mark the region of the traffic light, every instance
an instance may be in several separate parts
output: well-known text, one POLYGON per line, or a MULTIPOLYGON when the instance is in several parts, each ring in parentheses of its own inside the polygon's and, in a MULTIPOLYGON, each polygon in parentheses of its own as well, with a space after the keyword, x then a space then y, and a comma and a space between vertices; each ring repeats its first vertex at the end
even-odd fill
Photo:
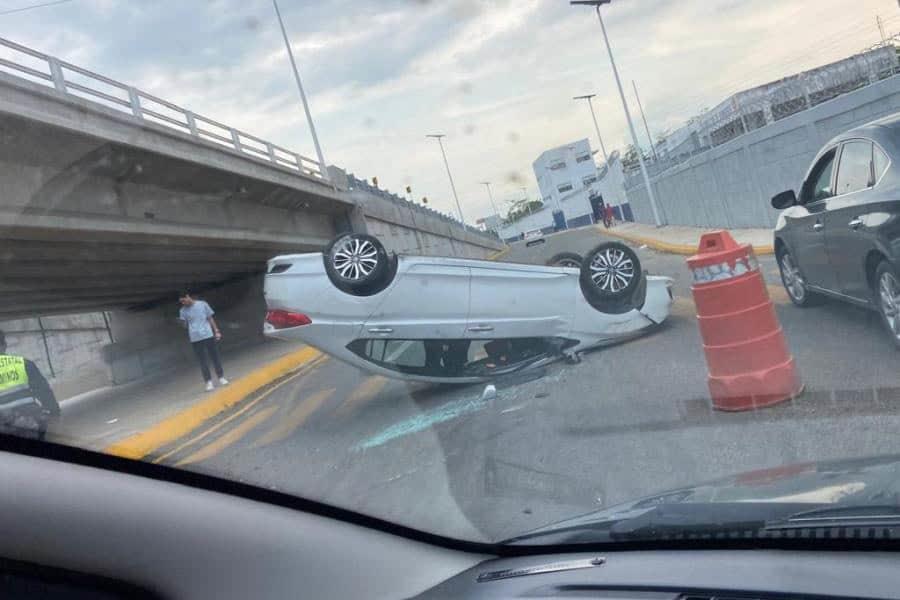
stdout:
POLYGON ((411 186, 407 185, 406 188, 406 192, 409 194, 413 193, 412 192, 411 186))
POLYGON ((422 200, 423 204, 427 205, 428 204, 428 200, 427 197, 423 197, 422 200))
POLYGON ((372 180, 373 186, 377 188, 378 186, 378 178, 376 177, 372 177, 372 180))

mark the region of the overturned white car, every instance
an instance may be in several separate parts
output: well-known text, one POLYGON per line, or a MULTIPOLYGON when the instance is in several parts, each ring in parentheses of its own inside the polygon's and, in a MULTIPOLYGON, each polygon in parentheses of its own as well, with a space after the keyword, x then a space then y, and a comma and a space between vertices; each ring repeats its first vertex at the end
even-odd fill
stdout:
POLYGON ((577 361, 579 351, 632 338, 667 319, 672 299, 670 278, 644 275, 635 251, 617 242, 603 243, 586 255, 579 268, 520 264, 440 257, 389 255, 377 238, 363 234, 347 234, 336 239, 321 253, 279 256, 270 260, 264 286, 268 310, 264 332, 270 337, 303 341, 339 359, 370 372, 407 380, 468 384, 564 358, 577 361))

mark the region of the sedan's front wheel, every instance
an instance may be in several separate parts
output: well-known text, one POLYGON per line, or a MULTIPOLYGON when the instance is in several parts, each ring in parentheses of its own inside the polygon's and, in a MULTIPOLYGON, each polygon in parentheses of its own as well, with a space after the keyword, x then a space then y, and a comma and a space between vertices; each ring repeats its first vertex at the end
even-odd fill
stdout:
POLYGON ((597 310, 612 314, 621 314, 643 305, 646 280, 642 271, 640 261, 636 253, 630 247, 618 242, 608 242, 599 245, 586 255, 581 265, 580 280, 581 289, 588 302, 597 310))
POLYGON ((876 282, 875 299, 885 328, 895 346, 900 348, 900 279, 897 275, 894 268, 886 261, 882 261, 876 271, 876 282))
POLYGON ((791 253, 787 250, 783 250, 779 255, 778 263, 780 268, 781 278, 785 289, 793 304, 799 307, 806 307, 814 305, 820 302, 823 297, 807 289, 805 278, 796 263, 791 253))

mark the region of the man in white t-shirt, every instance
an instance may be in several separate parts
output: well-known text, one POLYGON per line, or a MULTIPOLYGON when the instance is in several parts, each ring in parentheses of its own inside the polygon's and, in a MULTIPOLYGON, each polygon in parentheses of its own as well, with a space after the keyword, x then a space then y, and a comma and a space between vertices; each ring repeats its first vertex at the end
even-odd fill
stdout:
POLYGON ((214 318, 214 312, 208 303, 202 300, 194 299, 190 291, 183 291, 178 298, 182 306, 179 312, 179 317, 187 326, 189 338, 198 361, 206 384, 206 391, 212 391, 214 386, 208 364, 207 357, 211 360, 220 384, 225 386, 230 382, 225 378, 218 351, 217 342, 223 338, 214 318))

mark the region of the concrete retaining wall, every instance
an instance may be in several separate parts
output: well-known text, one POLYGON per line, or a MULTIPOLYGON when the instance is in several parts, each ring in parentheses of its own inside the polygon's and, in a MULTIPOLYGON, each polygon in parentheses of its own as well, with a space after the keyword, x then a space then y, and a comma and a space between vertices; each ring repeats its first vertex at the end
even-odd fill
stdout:
POLYGON ((110 380, 110 373, 104 358, 104 349, 110 342, 110 334, 104 312, 78 315, 54 316, 0 322, 0 328, 6 333, 9 353, 22 356, 35 362, 48 379, 58 398, 64 398, 108 384, 110 380))
MULTIPOLYGON (((816 152, 831 138, 848 129, 900 111, 900 76, 894 76, 841 96, 748 133, 693 157, 679 165, 651 178, 664 224, 712 227, 773 227, 778 214, 769 204, 772 195, 787 189, 797 189, 816 152)), ((637 222, 654 223, 651 207, 639 173, 633 173, 626 180, 627 194, 637 222)))
POLYGON ((457 221, 447 216, 386 191, 378 189, 332 165, 328 169, 333 181, 339 188, 347 190, 348 196, 361 210, 366 230, 380 239, 388 250, 400 253, 475 258, 485 258, 505 247, 498 238, 470 227, 464 227, 457 221))

